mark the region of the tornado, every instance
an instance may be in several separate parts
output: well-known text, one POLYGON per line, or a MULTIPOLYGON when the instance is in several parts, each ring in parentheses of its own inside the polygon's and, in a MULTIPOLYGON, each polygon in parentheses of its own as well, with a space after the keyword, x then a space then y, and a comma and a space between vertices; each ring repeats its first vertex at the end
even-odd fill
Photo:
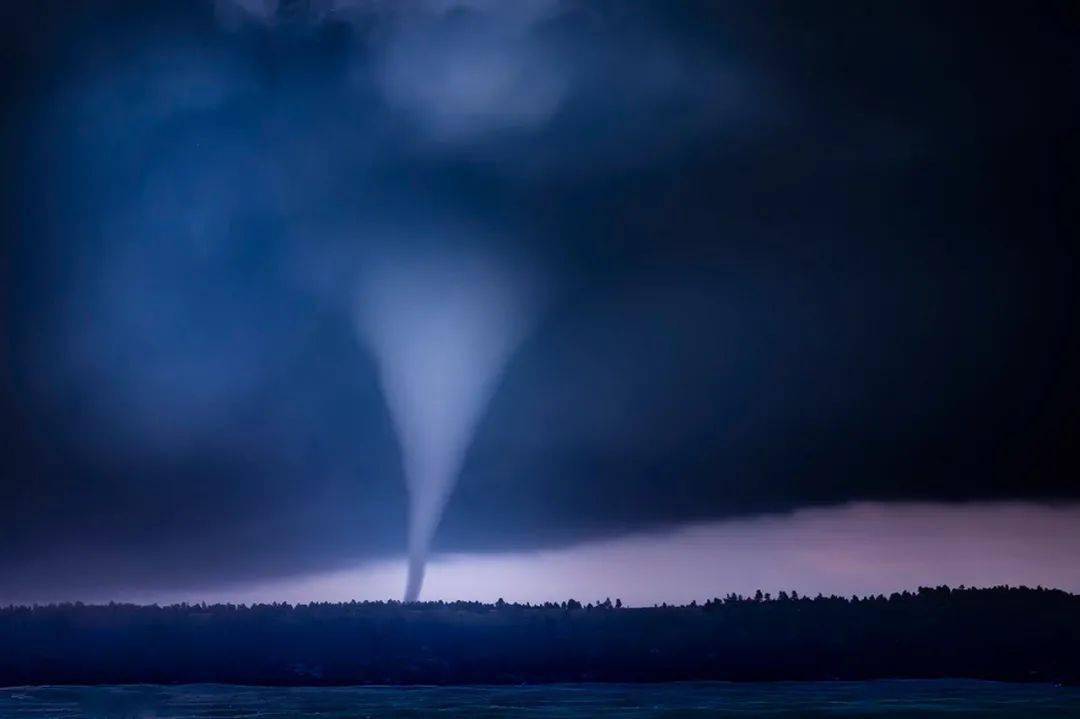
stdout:
POLYGON ((399 442, 408 494, 408 568, 404 598, 407 603, 418 600, 433 539, 445 507, 455 485, 477 425, 511 356, 526 334, 537 310, 536 283, 519 267, 487 257, 467 255, 439 255, 415 259, 372 262, 362 274, 356 306, 357 326, 362 339, 373 354, 385 399, 399 442))

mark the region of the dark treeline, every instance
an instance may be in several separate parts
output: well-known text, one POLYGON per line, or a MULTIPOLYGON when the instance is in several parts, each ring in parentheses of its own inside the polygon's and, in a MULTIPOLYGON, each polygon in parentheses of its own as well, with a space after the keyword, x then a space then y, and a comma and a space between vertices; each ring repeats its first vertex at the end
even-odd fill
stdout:
POLYGON ((682 607, 623 608, 618 600, 585 605, 573 600, 559 604, 350 602, 346 603, 151 606, 70 604, 0 609, 0 685, 79 683, 405 684, 550 682, 555 681, 791 680, 964 677, 1021 681, 1080 682, 1080 596, 1057 590, 1019 588, 955 589, 941 587, 867 598, 806 597, 790 594, 728 597, 682 607))

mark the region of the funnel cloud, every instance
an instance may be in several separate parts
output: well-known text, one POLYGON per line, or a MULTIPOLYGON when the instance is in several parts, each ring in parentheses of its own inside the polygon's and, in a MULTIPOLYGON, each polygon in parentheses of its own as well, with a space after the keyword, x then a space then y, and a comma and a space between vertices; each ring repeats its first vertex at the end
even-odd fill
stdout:
POLYGON ((408 568, 405 601, 415 601, 419 595, 432 540, 444 508, 456 482, 476 426, 510 356, 524 336, 535 309, 535 295, 525 275, 490 259, 465 255, 376 263, 362 276, 357 307, 359 332, 375 357, 380 380, 399 440, 409 499, 408 568))

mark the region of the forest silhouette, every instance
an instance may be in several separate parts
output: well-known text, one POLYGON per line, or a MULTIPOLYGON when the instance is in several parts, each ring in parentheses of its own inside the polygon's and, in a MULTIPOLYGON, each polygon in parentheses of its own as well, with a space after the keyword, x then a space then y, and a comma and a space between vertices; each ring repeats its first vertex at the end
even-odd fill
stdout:
POLYGON ((0 685, 211 682, 259 685, 428 684, 705 680, 806 680, 959 677, 1015 681, 1080 683, 1080 596, 1054 589, 1001 587, 981 589, 937 587, 871 597, 803 597, 794 592, 745 597, 734 594, 684 606, 625 608, 619 600, 530 604, 463 602, 370 602, 233 605, 180 604, 168 606, 59 604, 0 608, 0 685))

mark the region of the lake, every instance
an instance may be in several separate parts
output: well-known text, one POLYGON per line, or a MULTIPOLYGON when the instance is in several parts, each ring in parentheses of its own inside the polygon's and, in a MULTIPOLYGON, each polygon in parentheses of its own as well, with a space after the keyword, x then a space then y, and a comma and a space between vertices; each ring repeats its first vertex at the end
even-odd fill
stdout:
POLYGON ((272 688, 211 685, 162 686, 154 685, 90 687, 25 687, 0 689, 0 719, 40 717, 199 719, 246 717, 268 719, 300 717, 343 718, 378 717, 526 717, 533 719, 616 717, 914 717, 1080 717, 1080 688, 1033 684, 1011 684, 976 681, 939 680, 931 681, 820 682, 743 684, 718 683, 533 685, 529 686, 272 688))

